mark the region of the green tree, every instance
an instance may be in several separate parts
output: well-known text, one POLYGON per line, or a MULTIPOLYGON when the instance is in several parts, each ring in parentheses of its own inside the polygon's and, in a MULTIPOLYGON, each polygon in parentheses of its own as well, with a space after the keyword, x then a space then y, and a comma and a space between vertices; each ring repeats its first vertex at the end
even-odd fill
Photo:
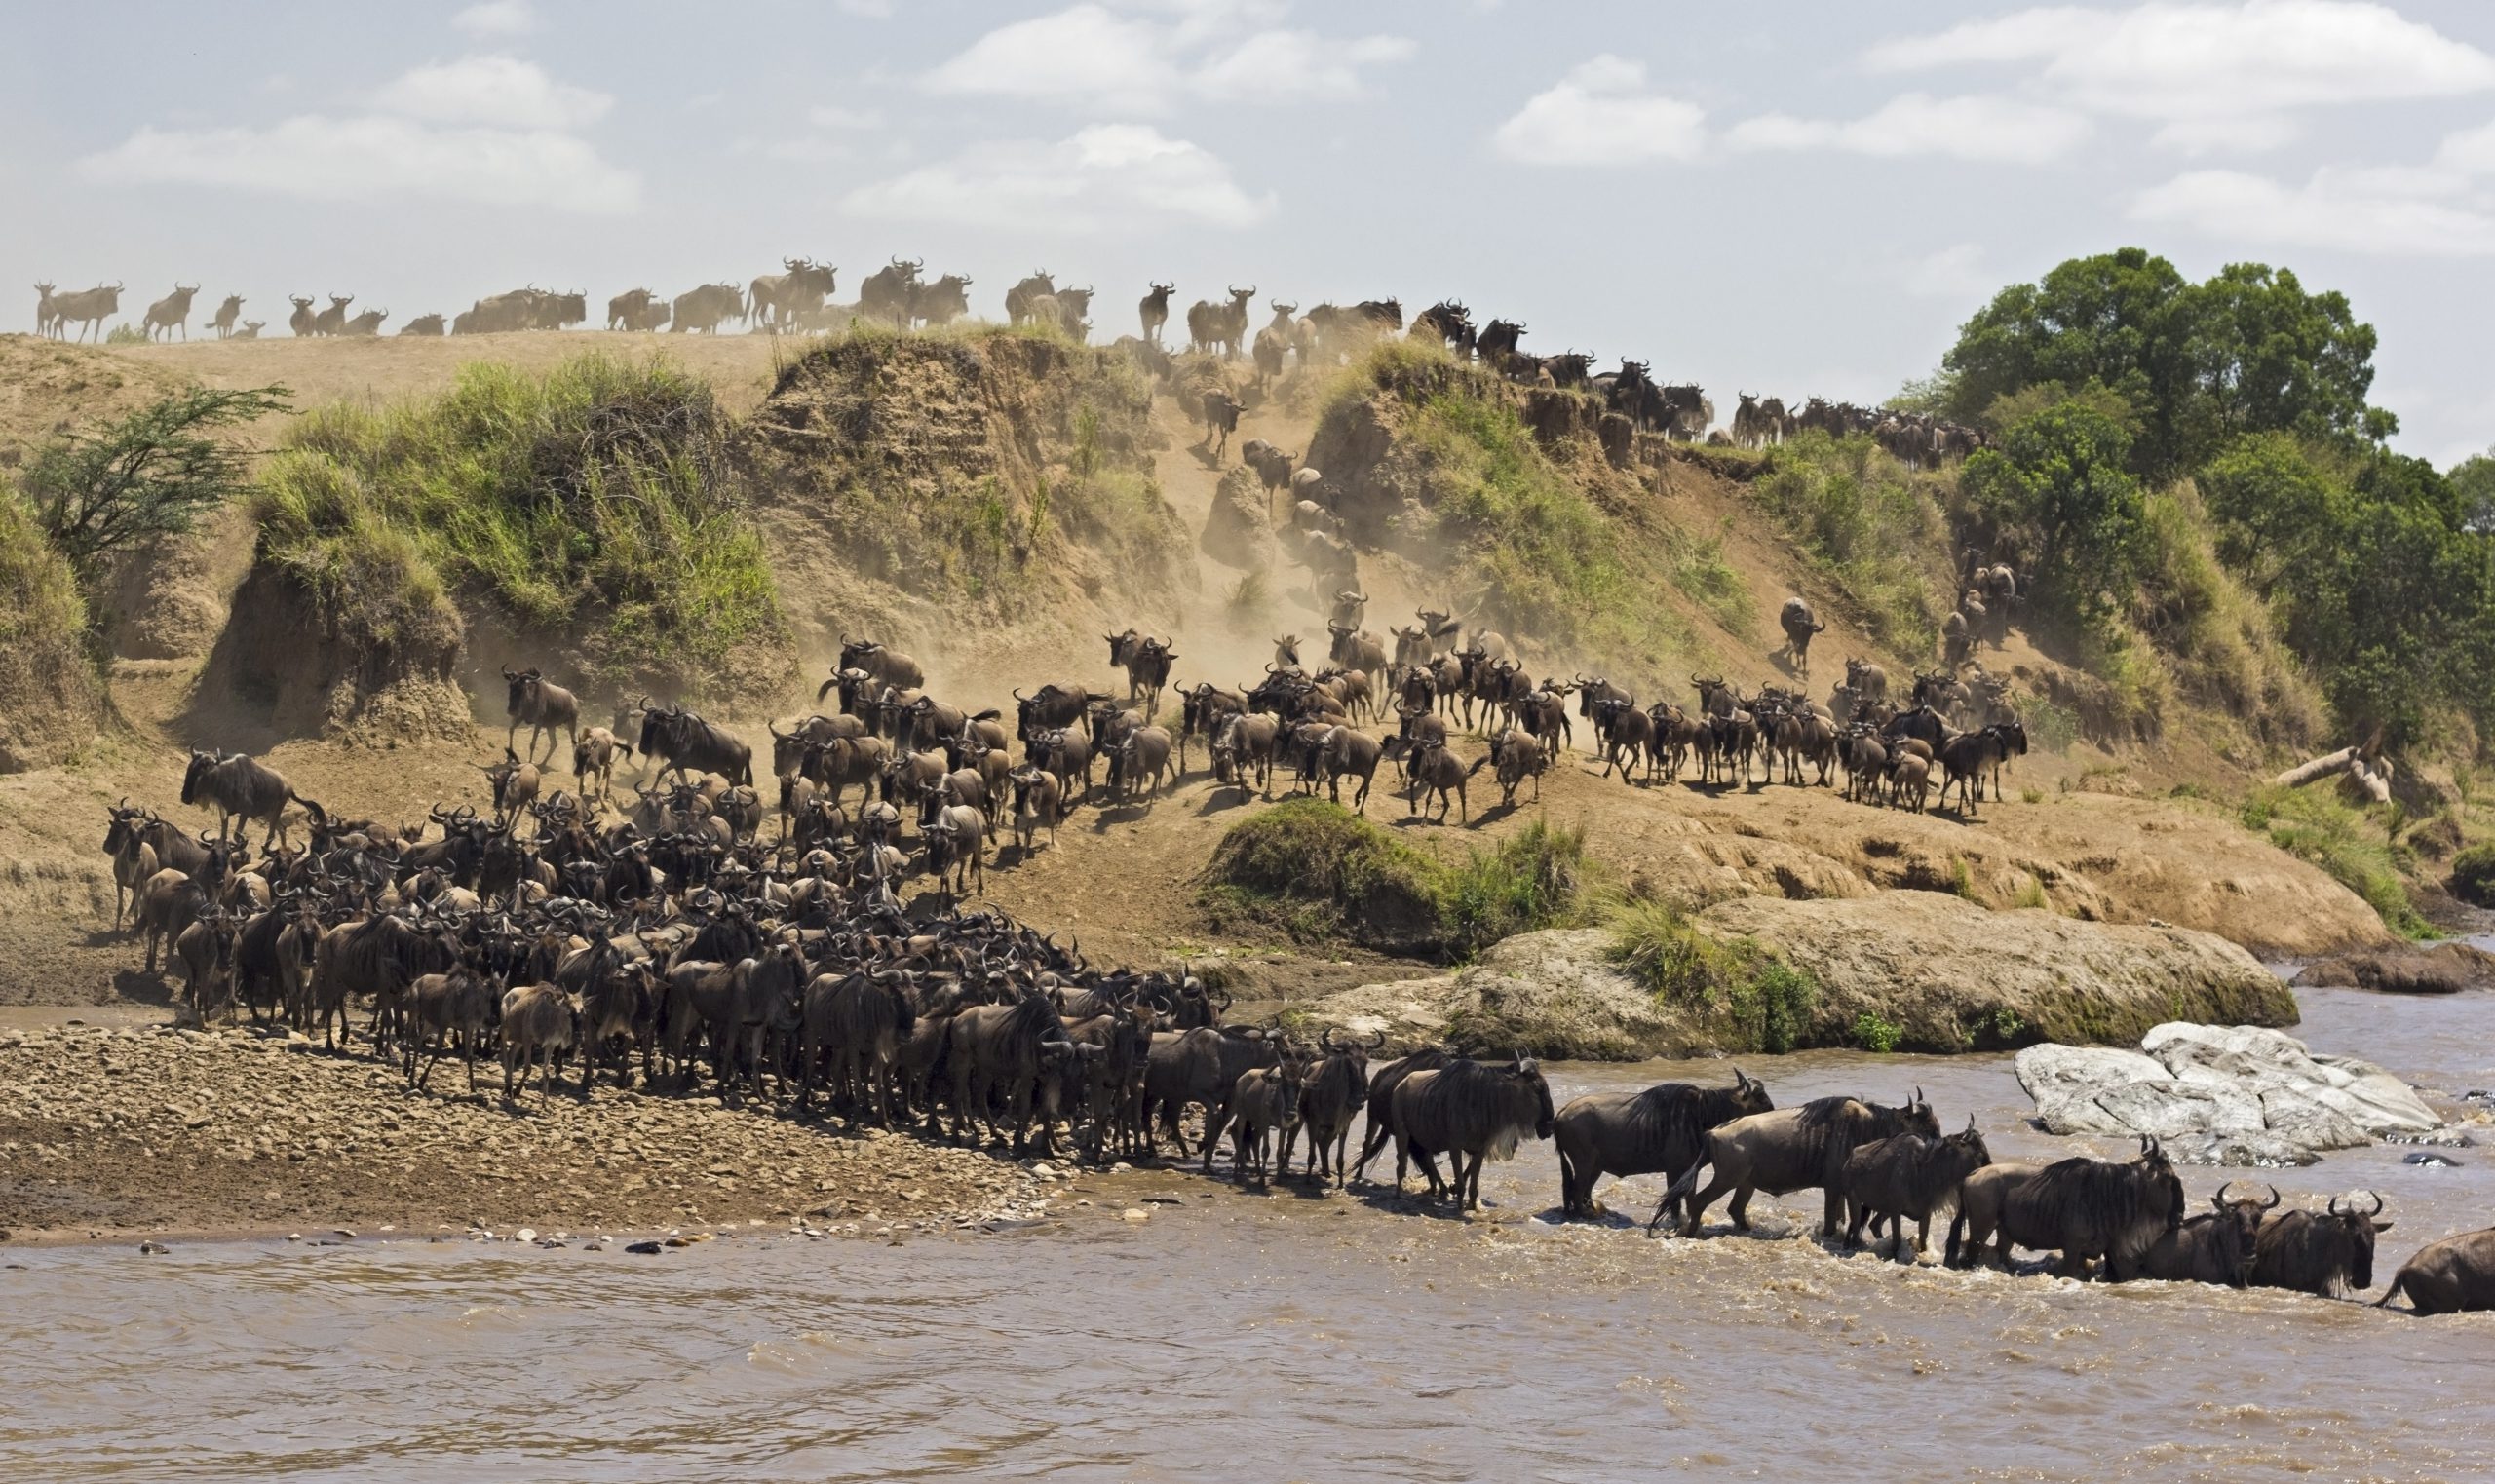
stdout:
POLYGON ((2277 431, 2350 449, 2380 442, 2398 430, 2397 418, 2367 404, 2377 334, 2356 319, 2344 294, 2307 292, 2292 272, 2258 264, 2231 264, 2204 285, 2192 285, 2168 261, 2136 247, 2060 263, 2036 284, 2008 286, 1966 323, 1944 361, 1954 415, 2000 431, 2036 404, 2020 395, 2047 388, 2052 399, 2095 384, 2134 408, 2132 473, 2156 480, 2189 473, 2243 434, 2277 431))
POLYGON ((2463 459, 2446 472, 2445 477, 2461 508, 2466 528, 2480 535, 2495 533, 2495 449, 2463 459))
POLYGON ((2218 528, 2217 552, 2222 561, 2245 577, 2256 593, 2266 598, 2331 539, 2346 514, 2337 507, 2348 498, 2343 482, 2318 464, 2304 444, 2287 433, 2268 432, 2241 437, 2201 470, 2196 479, 2218 528))
POLYGON ((2145 503, 2141 486, 2127 469, 2132 441, 2118 423, 2082 402, 2070 401, 2032 414, 2006 431, 1998 447, 1979 450, 1964 465, 1962 487, 1977 511, 2001 529, 2016 532, 2032 556, 2041 590, 2072 616, 2092 624, 2118 608, 2137 582, 2145 552, 2145 503))
POLYGON ((2054 385, 2075 390, 2095 383, 2133 406, 2142 435, 2135 452, 2153 468, 2170 467, 2176 453, 2172 415, 2192 388, 2190 285, 2170 262, 2137 247, 2059 263, 2037 283, 2009 285, 1966 323, 1942 365, 1951 380, 1954 415, 2003 432, 2009 420, 1991 422, 1996 401, 2034 387, 2054 385))
POLYGON ((43 446, 26 468, 21 483, 41 529, 92 594, 112 557, 151 539, 191 529, 201 515, 234 498, 246 485, 245 450, 213 434, 288 408, 284 386, 229 391, 195 387, 172 394, 91 434, 69 434, 43 446))

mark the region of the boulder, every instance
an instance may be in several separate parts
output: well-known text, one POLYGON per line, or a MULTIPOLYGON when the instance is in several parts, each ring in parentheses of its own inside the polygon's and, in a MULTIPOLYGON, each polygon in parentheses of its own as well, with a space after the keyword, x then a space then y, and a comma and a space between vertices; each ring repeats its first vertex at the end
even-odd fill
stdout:
POLYGON ((1504 1053, 1513 1049, 1551 1058, 1619 1060, 1688 1054, 1709 1048, 1697 1022, 1661 1006, 1616 968, 1611 958, 1612 934, 1602 930, 1550 930, 1512 936, 1490 947, 1478 962, 1453 974, 1362 986, 1324 998, 1292 1013, 1297 1028, 1310 1035, 1330 1027, 1359 1037, 1386 1033, 1385 1054, 1401 1054, 1422 1046, 1448 1042, 1470 1050, 1504 1053))
POLYGON ((1248 571, 1264 571, 1272 565, 1276 550, 1260 479, 1254 472, 1242 466, 1226 473, 1218 483, 1199 545, 1207 555, 1229 566, 1248 571))
POLYGON ((2169 1143, 2186 1162, 2281 1164, 2309 1162, 2322 1151, 2362 1147, 2385 1135, 2413 1136, 2440 1128, 2440 1120, 2401 1081, 2374 1065, 2352 1058, 2314 1056, 2302 1042, 2270 1028, 2169 1022, 2151 1028, 2137 1053, 2050 1044, 2027 1047, 2016 1057, 2017 1076, 2037 1106, 2036 1123, 2054 1134, 2148 1135, 2169 1143))
POLYGON ((2293 976, 2297 985, 2347 986, 2386 993, 2410 994, 2451 994, 2466 990, 2495 988, 2495 955, 2470 944, 2450 940, 2425 947, 2410 947, 2335 955, 2310 962, 2293 976))
POLYGON ((1718 937, 1749 937, 1814 979, 1820 988, 1813 1044, 1844 1045, 1859 1015, 1869 1013, 1900 1026, 1901 1048, 1944 1051, 2049 1042, 2130 1046, 2153 1026, 2180 1015, 2227 1023, 2290 1024, 2298 1017, 2292 994, 2246 950, 2216 935, 2190 930, 2085 922, 2038 909, 1990 911, 1955 895, 1935 892, 1895 891, 1845 899, 1742 898, 1709 908, 1695 919, 1698 927, 1718 937))

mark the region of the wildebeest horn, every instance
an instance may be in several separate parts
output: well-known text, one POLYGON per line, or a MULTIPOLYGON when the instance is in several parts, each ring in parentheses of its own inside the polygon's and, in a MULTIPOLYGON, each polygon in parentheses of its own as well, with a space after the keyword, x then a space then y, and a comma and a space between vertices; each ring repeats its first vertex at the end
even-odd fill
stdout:
POLYGON ((2269 1199, 2261 1205, 2264 1210, 2274 1208, 2281 1203, 2281 1196, 2274 1184, 2267 1187, 2269 1194, 2269 1199))
POLYGON ((507 681, 517 678, 516 674, 507 664, 500 667, 502 674, 507 681))
POLYGON ((1913 1096, 1908 1106, 1923 1105, 1926 1101, 1922 1088, 1918 1084, 1914 1090, 1913 1096))
POLYGON ((1372 1036, 1364 1045, 1366 1048, 1373 1049, 1384 1046, 1387 1040, 1387 1033, 1382 1029, 1372 1036))

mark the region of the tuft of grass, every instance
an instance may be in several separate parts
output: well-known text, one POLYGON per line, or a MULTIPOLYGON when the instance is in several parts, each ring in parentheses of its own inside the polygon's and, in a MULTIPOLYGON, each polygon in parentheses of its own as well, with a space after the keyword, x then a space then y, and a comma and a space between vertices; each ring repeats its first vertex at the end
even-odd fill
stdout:
POLYGON ((2319 689, 2282 639, 2273 613, 2218 559, 2213 523, 2194 486, 2188 481, 2150 494, 2145 501, 2145 570, 2132 598, 2130 622, 2169 662, 2176 687, 2187 699, 2222 709, 2247 724, 2264 742, 2289 748, 2305 746, 2327 731, 2326 708, 2319 689))
POLYGON ((2029 909, 2051 909, 2051 901, 2041 882, 2032 875, 2024 879, 2012 903, 2015 908, 2029 909))
POLYGON ((1862 1049, 1883 1054, 1895 1052, 1902 1038, 1902 1027, 1868 1010, 1858 1013, 1852 1027, 1855 1044, 1862 1049))
POLYGON ((1819 993, 1816 982, 1749 939, 1718 940, 1701 932, 1665 900, 1649 898, 1619 903, 1608 914, 1613 962, 1660 1005, 1712 1020, 1720 1038, 1739 1048, 1782 1054, 1808 1040, 1819 993))
POLYGON ((1262 572, 1249 572, 1243 576, 1232 588, 1226 600, 1233 613, 1243 618, 1255 618, 1265 613, 1269 607, 1271 595, 1269 583, 1262 572))
POLYGON ((2447 878, 2448 890, 2462 900, 2480 907, 2495 906, 2495 841, 2466 847, 2453 856, 2447 878))
POLYGON ((613 685, 649 671, 710 672, 744 644, 784 642, 787 630, 760 537, 745 509, 733 464, 730 424, 706 384, 660 357, 636 361, 590 353, 539 376, 493 363, 464 366, 447 394, 376 408, 340 404, 310 414, 294 426, 263 474, 257 504, 262 555, 291 569, 356 630, 381 635, 447 590, 494 606, 520 628, 580 637, 591 677, 613 685))
POLYGON ((1950 875, 1952 892, 1960 897, 1972 901, 1977 898, 1970 865, 1964 857, 1952 856, 1950 875))
POLYGON ((0 774, 56 762, 91 741, 103 706, 103 687, 89 650, 88 611, 69 562, 45 539, 36 515, 15 492, 0 485, 0 774))
POLYGON ((1461 860, 1446 864, 1395 838, 1390 832, 1327 801, 1303 797, 1275 804, 1231 827, 1216 848, 1198 900, 1217 924, 1264 923, 1304 941, 1348 939, 1385 951, 1460 961, 1510 935, 1565 924, 1578 917, 1587 868, 1583 831, 1536 824, 1493 846, 1471 849, 1461 860))
POLYGON ((2248 796, 2241 813, 2245 827, 2266 835, 2275 846, 2315 864, 2363 898, 2393 930, 2412 938, 2432 936, 2432 930, 2416 909, 2401 879, 2386 832, 2361 811, 2338 799, 2328 787, 2291 788, 2264 784, 2248 796))
POLYGON ((1911 474, 1865 434, 1838 438, 1808 431, 1770 451, 1765 471, 1745 486, 1753 500, 1856 607, 1872 635, 1895 650, 1920 654, 1937 646, 1940 621, 1954 603, 1953 585, 1935 476, 1911 474))

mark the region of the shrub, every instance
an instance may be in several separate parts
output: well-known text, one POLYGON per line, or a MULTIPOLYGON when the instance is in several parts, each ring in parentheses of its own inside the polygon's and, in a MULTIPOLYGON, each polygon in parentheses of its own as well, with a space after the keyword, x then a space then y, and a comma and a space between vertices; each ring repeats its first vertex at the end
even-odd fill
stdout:
POLYGON ((1746 485, 1749 495, 1852 602, 1874 637, 1898 650, 1921 654, 1937 645, 1939 620, 1953 602, 1938 506, 1923 482, 1863 434, 1835 438, 1814 430, 1773 449, 1766 472, 1746 485))
POLYGON ((1565 923, 1577 913, 1585 868, 1583 832, 1536 824, 1492 847, 1471 849, 1461 860, 1447 865, 1395 838, 1390 832, 1328 801, 1303 797, 1265 808, 1227 831, 1213 854, 1199 902, 1216 922, 1260 921, 1305 940, 1348 939, 1384 951, 1458 960, 1502 938, 1565 923))
POLYGON ((431 584, 495 606, 520 628, 581 635, 589 672, 613 684, 649 669, 713 670, 739 646, 786 638, 775 584, 732 467, 731 427, 707 384, 659 358, 634 362, 593 353, 537 377, 503 365, 469 364, 443 396, 374 409, 342 404, 306 417, 265 473, 259 506, 263 554, 294 569, 344 610, 351 627, 382 630, 431 584))
POLYGON ((2411 901, 2393 859, 2385 832, 2371 823, 2365 815, 2336 798, 2327 787, 2297 789, 2264 785, 2247 797, 2241 817, 2246 828, 2266 834, 2275 846, 2316 865, 2363 898, 2393 930, 2414 938, 2431 932, 2411 901))
POLYGON ((1819 988, 1808 975, 1774 958, 1751 939, 1717 940, 1703 932, 1667 902, 1650 899, 1619 905, 1609 916, 1614 963, 1661 1005, 1711 1019, 1724 1040, 1745 1048, 1782 1054, 1802 1044, 1808 1036, 1819 988))
POLYGON ((1863 1049, 1883 1054, 1895 1051, 1900 1043, 1902 1031, 1899 1025, 1865 1009, 1857 1015, 1852 1028, 1855 1043, 1863 1049))
POLYGON ((287 388, 273 386, 253 390, 223 391, 193 387, 167 396, 94 432, 69 434, 40 446, 24 473, 23 487, 44 535, 92 591, 110 559, 148 541, 189 531, 203 514, 225 504, 247 487, 246 450, 213 435, 286 408, 287 388))
POLYGON ((14 493, 0 487, 0 773, 50 765, 92 736, 101 708, 102 689, 87 650, 87 611, 67 562, 39 533, 35 516, 14 493))
POLYGON ((2482 907, 2495 907, 2495 843, 2483 843, 2464 848, 2453 857, 2448 876, 2448 888, 2454 895, 2471 904, 2482 907))

